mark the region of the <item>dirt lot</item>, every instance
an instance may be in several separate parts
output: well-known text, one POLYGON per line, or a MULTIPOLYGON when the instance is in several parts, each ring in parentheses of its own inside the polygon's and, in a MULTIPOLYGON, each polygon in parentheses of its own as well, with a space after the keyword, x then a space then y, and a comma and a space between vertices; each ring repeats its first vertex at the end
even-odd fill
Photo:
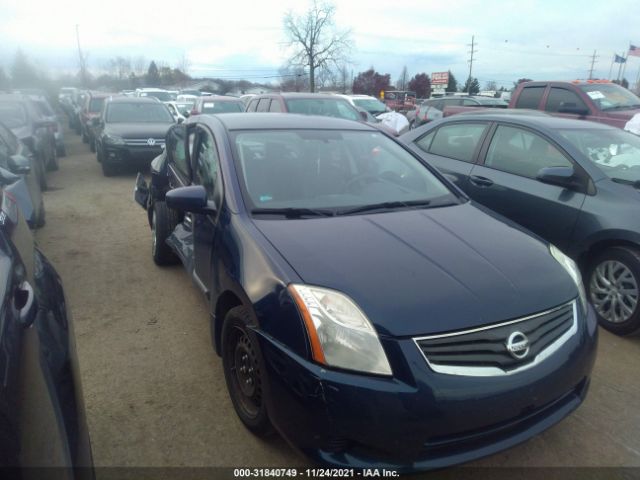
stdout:
MULTIPOLYGON (((83 386, 96 466, 301 466, 308 463, 276 435, 266 442, 251 436, 237 419, 227 395, 221 364, 210 345, 205 299, 180 267, 158 268, 150 256, 150 234, 143 211, 132 201, 134 171, 112 178, 104 178, 95 157, 74 133, 67 132, 67 157, 60 159, 60 170, 49 177, 50 190, 45 195, 47 225, 36 234, 39 244, 62 275, 74 319, 83 386)), ((640 466, 640 338, 622 339, 601 331, 599 354, 588 399, 578 411, 554 428, 523 445, 475 463, 484 466, 640 466)))

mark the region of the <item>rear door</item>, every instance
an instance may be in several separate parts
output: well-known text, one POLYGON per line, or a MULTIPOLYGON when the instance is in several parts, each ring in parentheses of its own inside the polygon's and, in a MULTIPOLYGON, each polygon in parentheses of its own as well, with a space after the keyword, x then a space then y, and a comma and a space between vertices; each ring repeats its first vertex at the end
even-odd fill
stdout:
POLYGON ((519 126, 504 124, 498 124, 492 129, 490 142, 483 151, 482 161, 473 167, 466 190, 471 198, 534 232, 560 248, 566 250, 580 210, 584 202, 587 183, 586 173, 561 150, 553 141, 537 132, 519 126), (552 166, 573 167, 584 183, 582 189, 571 190, 563 187, 540 182, 536 179, 539 169, 552 166))
POLYGON ((432 130, 417 138, 408 146, 427 162, 434 166, 461 189, 466 190, 468 178, 474 163, 477 159, 482 143, 488 129, 488 122, 453 122, 444 124, 436 129, 432 130))

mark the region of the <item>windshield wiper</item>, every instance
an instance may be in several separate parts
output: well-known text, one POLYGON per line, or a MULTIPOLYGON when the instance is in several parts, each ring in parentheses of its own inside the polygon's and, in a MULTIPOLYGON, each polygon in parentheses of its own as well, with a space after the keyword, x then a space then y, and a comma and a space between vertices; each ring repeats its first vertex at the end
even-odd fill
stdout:
POLYGON ((336 215, 347 215, 371 211, 378 210, 384 210, 400 208, 415 207, 427 206, 431 204, 431 200, 422 199, 424 200, 395 201, 384 202, 345 209, 336 211, 336 215))
POLYGON ((622 184, 629 185, 637 189, 640 189, 640 180, 631 180, 612 177, 611 180, 616 183, 622 184))
POLYGON ((251 210, 251 214, 282 215, 288 218, 300 218, 303 216, 320 216, 329 217, 335 215, 335 211, 328 209, 296 208, 295 207, 286 207, 282 208, 259 208, 251 210))

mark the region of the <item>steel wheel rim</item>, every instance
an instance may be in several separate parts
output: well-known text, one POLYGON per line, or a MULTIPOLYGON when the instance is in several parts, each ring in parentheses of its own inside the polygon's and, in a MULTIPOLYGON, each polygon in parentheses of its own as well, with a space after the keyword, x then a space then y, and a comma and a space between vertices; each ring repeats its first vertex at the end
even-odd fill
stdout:
POLYGON ((246 332, 236 327, 230 343, 229 356, 231 379, 236 398, 240 407, 246 416, 254 418, 258 415, 262 404, 262 389, 259 366, 256 351, 251 341, 246 332))
POLYGON ((599 315, 606 320, 612 323, 623 323, 630 319, 636 310, 640 293, 637 280, 629 268, 621 262, 614 260, 608 260, 599 264, 592 273, 590 281, 590 295, 592 304, 599 315))

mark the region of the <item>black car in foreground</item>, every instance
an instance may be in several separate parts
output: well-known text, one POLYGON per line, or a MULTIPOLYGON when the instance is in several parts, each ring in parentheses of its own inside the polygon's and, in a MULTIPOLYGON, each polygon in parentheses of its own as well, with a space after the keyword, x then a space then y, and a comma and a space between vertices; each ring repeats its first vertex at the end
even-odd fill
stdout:
POLYGON ((103 172, 105 176, 115 175, 120 167, 138 167, 142 165, 148 165, 150 161, 160 153, 164 147, 165 136, 169 127, 175 123, 174 119, 167 106, 154 98, 138 97, 112 97, 105 101, 103 111, 99 118, 93 118, 93 122, 97 160, 101 163, 103 172))
POLYGON ((581 404, 587 392, 596 351, 597 325, 593 309, 588 306, 576 264, 555 247, 526 233, 522 228, 478 207, 433 169, 392 139, 365 123, 302 115, 227 114, 194 116, 168 130, 166 151, 152 162, 150 187, 139 174, 134 198, 144 207, 152 233, 151 251, 156 264, 167 264, 179 259, 209 301, 212 342, 221 357, 228 390, 238 416, 251 431, 261 434, 274 427, 298 449, 322 463, 337 466, 396 468, 405 471, 443 467, 487 455, 520 443, 560 421, 581 404))
POLYGON ((0 280, 2 300, 0 314, 0 478, 56 478, 93 479, 91 451, 77 361, 72 319, 69 315, 60 278, 45 256, 35 247, 33 238, 13 197, 5 190, 0 190, 0 280))
POLYGON ((580 266, 589 296, 602 326, 618 334, 625 335, 640 331, 640 218, 637 211, 640 206, 640 137, 608 125, 548 116, 522 114, 510 115, 503 111, 498 115, 489 114, 456 116, 408 133, 401 138, 414 152, 448 176, 474 200, 521 225, 567 252, 580 266))

